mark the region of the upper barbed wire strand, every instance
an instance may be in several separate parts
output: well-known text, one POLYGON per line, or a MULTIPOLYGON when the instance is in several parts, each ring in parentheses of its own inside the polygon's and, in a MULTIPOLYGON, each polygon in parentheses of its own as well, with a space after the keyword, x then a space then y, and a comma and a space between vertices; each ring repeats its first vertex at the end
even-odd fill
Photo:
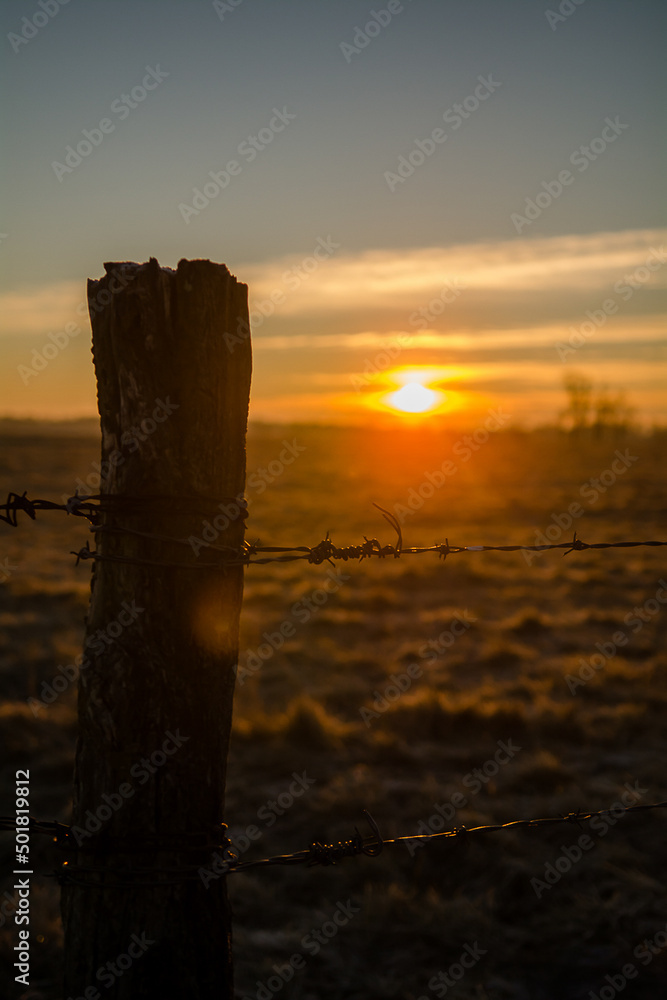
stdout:
MULTIPOLYGON (((72 553, 78 562, 88 560, 123 562, 141 565, 190 569, 206 569, 277 562, 306 561, 317 566, 324 562, 359 560, 435 553, 443 559, 452 554, 491 551, 500 552, 565 550, 563 554, 591 549, 613 549, 666 546, 667 541, 656 540, 603 542, 588 543, 579 538, 575 530, 572 541, 537 545, 451 545, 447 537, 443 543, 426 546, 404 547, 400 523, 394 514, 377 504, 373 504, 397 533, 397 544, 381 544, 377 538, 364 538, 364 542, 343 546, 335 545, 329 534, 314 546, 302 545, 280 546, 244 542, 239 549, 199 540, 199 547, 220 554, 224 559, 186 563, 103 555, 91 549, 89 543, 72 553)), ((212 513, 209 505, 221 503, 220 499, 197 496, 146 495, 133 497, 110 494, 97 494, 84 498, 74 494, 65 504, 39 499, 29 500, 26 490, 22 495, 10 491, 6 503, 0 505, 0 519, 12 527, 18 527, 17 514, 22 511, 34 521, 38 511, 57 511, 89 519, 93 533, 111 532, 142 537, 151 540, 193 548, 189 539, 143 532, 116 524, 100 524, 101 515, 135 512, 151 504, 167 503, 171 514, 212 513)), ((225 497, 221 500, 233 500, 237 507, 236 521, 248 518, 247 503, 241 499, 225 497)))

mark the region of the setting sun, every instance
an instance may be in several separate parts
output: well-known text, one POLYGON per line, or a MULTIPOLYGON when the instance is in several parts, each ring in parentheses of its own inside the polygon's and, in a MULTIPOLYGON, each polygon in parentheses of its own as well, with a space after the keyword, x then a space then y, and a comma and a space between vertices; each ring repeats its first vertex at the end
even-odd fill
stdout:
POLYGON ((386 403, 393 408, 408 413, 421 413, 434 409, 443 398, 443 394, 431 389, 416 381, 412 381, 386 397, 386 403))
POLYGON ((386 425, 387 421, 394 424, 407 425, 418 424, 446 417, 451 427, 451 419, 470 421, 483 403, 488 408, 488 403, 465 386, 470 374, 465 366, 455 365, 405 365, 387 369, 383 371, 360 374, 353 377, 357 393, 339 397, 339 406, 351 413, 360 413, 361 407, 375 425, 386 425))

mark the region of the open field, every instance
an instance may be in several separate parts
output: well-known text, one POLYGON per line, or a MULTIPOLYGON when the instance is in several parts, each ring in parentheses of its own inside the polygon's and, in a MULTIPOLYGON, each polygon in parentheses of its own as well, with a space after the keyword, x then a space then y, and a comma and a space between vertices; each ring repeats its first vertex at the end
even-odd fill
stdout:
MULTIPOLYGON (((368 809, 387 838, 450 825, 468 826, 606 807, 623 799, 640 804, 666 799, 665 759, 667 575, 665 548, 558 553, 474 553, 316 566, 300 562, 247 568, 234 732, 229 768, 227 814, 236 848, 247 859, 303 849, 313 837, 339 841, 367 831, 362 810, 368 809), (314 782, 298 796, 287 791, 304 771, 314 782), (406 691, 396 698, 395 675, 406 691)), ((301 955, 294 977, 272 995, 298 1000, 414 1000, 445 995, 445 974, 454 966, 446 995, 461 1000, 584 1000, 628 975, 626 997, 655 1000, 667 980, 666 812, 654 811, 598 823, 502 832, 469 839, 387 848, 379 858, 356 858, 326 869, 275 868, 231 876, 238 996, 255 998, 278 967, 301 955), (546 865, 560 867, 559 880, 545 884, 546 865), (471 967, 457 980, 463 954, 471 967)), ((585 541, 666 539, 664 436, 573 441, 554 432, 500 432, 482 443, 436 434, 255 426, 248 447, 249 542, 314 545, 329 531, 338 545, 376 536, 384 543, 396 538, 371 501, 402 516, 403 544, 535 544, 538 531, 565 542, 575 529, 585 541), (287 440, 296 456, 275 478, 267 471, 283 450, 287 440)), ((33 815, 68 822, 76 726, 74 686, 36 715, 26 703, 81 651, 90 567, 67 554, 89 538, 84 520, 44 512, 34 523, 20 516, 18 529, 0 523, 1 746, 4 788, 18 768, 31 768, 33 815)), ((96 433, 54 437, 6 433, 0 441, 0 488, 58 501, 91 475, 99 449, 96 433)), ((33 987, 26 998, 57 1000, 61 940, 57 888, 46 878, 33 891, 33 987)), ((0 918, 2 994, 19 997, 11 968, 15 934, 9 892, 0 918)), ((42 872, 58 861, 46 838, 33 838, 42 872)), ((4 836, 2 872, 11 866, 10 838, 4 836)), ((3 793, 0 814, 12 811, 3 793)))

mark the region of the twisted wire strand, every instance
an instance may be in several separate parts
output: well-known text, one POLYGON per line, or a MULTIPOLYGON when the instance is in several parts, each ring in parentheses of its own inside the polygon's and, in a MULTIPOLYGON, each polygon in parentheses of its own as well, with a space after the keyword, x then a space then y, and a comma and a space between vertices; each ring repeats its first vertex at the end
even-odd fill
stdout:
MULTIPOLYGON (((397 534, 396 544, 383 544, 376 538, 364 538, 363 542, 344 546, 335 545, 329 534, 314 546, 302 545, 282 546, 243 542, 240 549, 199 540, 199 547, 219 556, 216 560, 199 560, 187 562, 105 555, 91 548, 90 543, 70 553, 76 557, 76 563, 89 560, 192 570, 223 570, 229 567, 300 561, 315 565, 326 562, 392 558, 433 553, 444 560, 450 555, 477 552, 508 552, 525 551, 538 552, 563 549, 563 557, 574 551, 667 546, 667 541, 659 540, 600 542, 588 543, 579 538, 575 530, 572 541, 537 545, 454 545, 446 541, 428 546, 404 547, 401 526, 396 516, 378 504, 373 503, 397 534)), ((18 524, 18 513, 23 512, 34 521, 38 511, 56 510, 88 519, 95 534, 104 532, 130 535, 192 549, 191 539, 141 531, 121 525, 102 523, 102 515, 130 513, 153 508, 163 503, 171 514, 205 513, 214 517, 212 505, 227 500, 236 505, 230 516, 228 507, 225 516, 230 520, 245 520, 248 516, 247 502, 237 497, 213 498, 157 494, 135 497, 110 494, 99 494, 84 498, 75 494, 62 504, 41 499, 31 500, 24 494, 9 493, 6 503, 0 505, 0 520, 16 528, 18 524)))
POLYGON ((18 527, 18 513, 23 512, 33 521, 38 511, 58 511, 87 519, 96 526, 102 513, 135 513, 153 509, 163 505, 167 514, 202 513, 207 516, 214 515, 222 502, 234 503, 239 511, 229 520, 244 519, 248 516, 247 502, 237 497, 224 497, 212 498, 200 495, 143 494, 139 495, 107 494, 103 493, 80 497, 77 492, 63 503, 40 499, 30 500, 26 491, 21 494, 9 491, 6 503, 0 505, 0 519, 12 527, 18 527))
MULTIPOLYGON (((223 851, 225 855, 212 869, 203 863, 165 867, 134 866, 121 870, 95 865, 78 865, 65 861, 57 871, 43 874, 59 881, 105 889, 176 884, 186 881, 202 881, 202 873, 213 878, 258 868, 303 865, 308 868, 335 865, 348 858, 357 856, 378 857, 385 848, 404 843, 427 842, 452 838, 466 842, 477 836, 512 829, 538 829, 559 824, 573 824, 582 829, 581 824, 597 817, 613 817, 615 821, 623 815, 667 808, 667 800, 656 803, 642 804, 619 808, 586 811, 578 810, 564 815, 512 820, 507 822, 470 827, 462 826, 429 834, 415 834, 386 839, 382 837, 377 824, 368 811, 363 811, 372 831, 372 837, 363 838, 356 827, 352 839, 328 844, 314 839, 305 850, 242 862, 230 849, 230 841, 223 835, 219 844, 193 845, 188 849, 199 853, 213 847, 223 851)), ((70 827, 60 823, 39 821, 30 816, 29 829, 36 833, 50 835, 58 848, 72 848, 70 827)), ((188 848, 175 848, 173 843, 156 839, 152 845, 128 844, 122 851, 179 851, 183 854, 188 848)), ((16 829, 14 817, 0 817, 0 831, 16 829)), ((84 850, 88 853, 95 850, 87 845, 84 850)))

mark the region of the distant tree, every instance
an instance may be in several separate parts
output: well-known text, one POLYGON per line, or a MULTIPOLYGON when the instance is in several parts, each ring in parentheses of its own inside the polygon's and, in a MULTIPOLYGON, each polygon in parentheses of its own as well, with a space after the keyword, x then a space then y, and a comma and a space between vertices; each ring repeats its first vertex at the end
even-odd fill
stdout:
POLYGON ((627 403, 624 392, 620 392, 613 396, 609 394, 608 388, 603 386, 599 391, 594 404, 595 412, 592 428, 596 437, 608 436, 618 436, 629 432, 632 428, 634 408, 627 403))
POLYGON ((561 424, 572 434, 579 436, 585 433, 591 433, 596 437, 610 436, 614 437, 627 433, 632 429, 634 408, 628 404, 624 392, 612 395, 606 385, 595 390, 591 379, 581 373, 569 372, 564 376, 564 386, 568 399, 567 405, 560 414, 561 424))
POLYGON ((561 418, 570 432, 579 434, 589 428, 592 422, 592 402, 593 382, 585 376, 575 372, 567 372, 564 377, 564 387, 568 397, 568 404, 561 414, 561 418))

